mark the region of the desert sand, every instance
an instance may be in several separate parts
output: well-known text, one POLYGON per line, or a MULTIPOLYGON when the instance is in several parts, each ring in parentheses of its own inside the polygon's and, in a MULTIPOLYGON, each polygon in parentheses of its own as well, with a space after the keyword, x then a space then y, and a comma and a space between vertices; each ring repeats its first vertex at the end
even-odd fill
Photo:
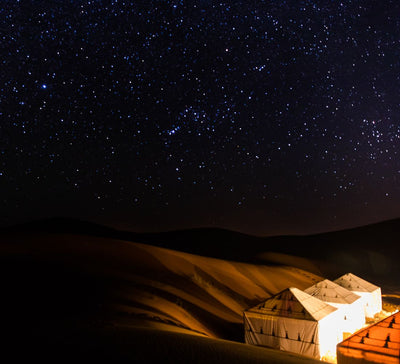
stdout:
MULTIPOLYGON (((323 278, 323 263, 314 259, 267 251, 260 256, 263 263, 253 264, 207 257, 130 241, 81 233, 30 231, 3 233, 0 238, 0 268, 3 281, 1 308, 5 315, 5 326, 10 334, 10 344, 23 345, 27 350, 12 350, 15 358, 39 357, 43 360, 71 361, 80 358, 89 360, 123 362, 161 362, 310 363, 314 360, 296 355, 243 344, 242 311, 290 286, 304 289, 323 278)), ((396 296, 396 289, 392 289, 391 294, 396 296)))

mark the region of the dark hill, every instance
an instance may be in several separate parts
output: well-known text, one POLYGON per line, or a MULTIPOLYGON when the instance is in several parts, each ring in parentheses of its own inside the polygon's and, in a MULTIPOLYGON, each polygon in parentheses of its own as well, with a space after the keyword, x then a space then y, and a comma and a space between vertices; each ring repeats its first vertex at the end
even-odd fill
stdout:
POLYGON ((262 238, 228 230, 217 228, 202 228, 154 233, 139 233, 127 231, 120 231, 113 228, 90 222, 75 219, 63 218, 50 218, 52 219, 39 220, 4 228, 0 232, 4 234, 22 233, 26 234, 35 233, 75 234, 110 238, 137 242, 196 254, 224 259, 239 260, 249 260, 254 252, 264 251, 265 242, 265 238, 262 238), (243 247, 252 247, 251 253, 247 255, 243 247))
POLYGON ((351 229, 314 235, 259 237, 223 229, 215 228, 202 228, 156 233, 138 233, 118 230, 98 224, 79 220, 62 218, 55 218, 46 220, 36 221, 3 229, 0 233, 9 234, 17 232, 27 234, 38 232, 68 234, 76 234, 110 238, 137 242, 216 258, 255 263, 266 262, 263 256, 263 252, 273 252, 306 258, 316 262, 325 262, 319 266, 324 274, 328 276, 341 270, 345 272, 349 271, 366 276, 397 278, 400 274, 400 269, 396 259, 400 249, 398 242, 400 238, 400 219, 391 220, 351 229))

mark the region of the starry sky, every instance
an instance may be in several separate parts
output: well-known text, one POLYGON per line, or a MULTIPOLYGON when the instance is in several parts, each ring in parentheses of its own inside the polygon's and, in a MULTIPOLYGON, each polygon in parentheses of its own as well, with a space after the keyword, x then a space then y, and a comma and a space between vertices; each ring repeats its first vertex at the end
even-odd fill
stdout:
POLYGON ((137 231, 154 231, 203 226, 217 226, 254 234, 309 233, 345 228, 400 216, 400 3, 396 0, 253 1, 249 0, 216 1, 40 0, 1 1, 0 8, 1 65, 0 73, 0 225, 53 216, 77 217, 137 231))

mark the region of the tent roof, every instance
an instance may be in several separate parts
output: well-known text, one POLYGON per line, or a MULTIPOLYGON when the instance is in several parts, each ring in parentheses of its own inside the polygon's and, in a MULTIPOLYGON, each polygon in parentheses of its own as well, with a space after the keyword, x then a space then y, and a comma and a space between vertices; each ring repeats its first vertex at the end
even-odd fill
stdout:
POLYGON ((338 345, 339 351, 340 348, 360 350, 365 352, 382 354, 383 355, 399 357, 400 353, 400 311, 370 326, 358 331, 338 345))
POLYGON ((335 303, 340 304, 351 304, 361 298, 359 296, 343 287, 327 279, 324 280, 319 282, 308 288, 304 291, 314 297, 318 298, 323 301, 335 303))
POLYGON ((344 275, 335 280, 334 282, 343 287, 349 290, 359 292, 372 292, 380 288, 369 282, 368 282, 361 278, 351 273, 348 273, 344 275))
POLYGON ((272 316, 286 317, 290 318, 315 321, 317 322, 338 309, 296 288, 288 288, 273 296, 257 306, 246 311, 248 312, 257 313, 272 316))

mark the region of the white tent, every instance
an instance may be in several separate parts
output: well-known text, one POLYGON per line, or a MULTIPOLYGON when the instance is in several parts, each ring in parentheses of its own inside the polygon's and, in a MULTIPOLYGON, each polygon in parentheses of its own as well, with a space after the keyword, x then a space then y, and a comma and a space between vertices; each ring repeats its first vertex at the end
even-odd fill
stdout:
POLYGON ((325 279, 306 289, 305 292, 337 308, 341 311, 342 325, 343 333, 351 334, 362 328, 365 323, 364 306, 364 302, 360 296, 333 282, 329 280, 325 279))
POLYGON ((338 309, 296 288, 289 288, 268 299, 264 302, 244 312, 245 341, 249 344, 271 347, 276 349, 298 353, 319 359, 327 355, 335 355, 336 349, 336 344, 342 340, 342 333, 339 327, 341 320, 338 309))
POLYGON ((372 283, 366 281, 359 277, 358 277, 351 273, 347 273, 334 281, 334 282, 343 287, 349 290, 362 297, 364 304, 365 316, 372 318, 377 313, 381 312, 382 308, 381 288, 372 284, 372 283))

